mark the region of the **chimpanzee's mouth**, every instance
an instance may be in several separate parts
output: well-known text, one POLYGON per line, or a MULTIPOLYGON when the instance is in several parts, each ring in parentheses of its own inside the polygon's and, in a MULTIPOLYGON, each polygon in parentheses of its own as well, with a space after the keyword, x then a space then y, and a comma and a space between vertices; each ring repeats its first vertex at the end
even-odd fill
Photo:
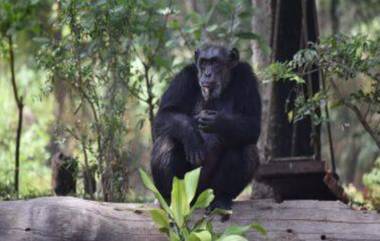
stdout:
POLYGON ((210 87, 211 86, 202 86, 201 89, 203 97, 206 101, 210 99, 211 94, 212 90, 210 87))

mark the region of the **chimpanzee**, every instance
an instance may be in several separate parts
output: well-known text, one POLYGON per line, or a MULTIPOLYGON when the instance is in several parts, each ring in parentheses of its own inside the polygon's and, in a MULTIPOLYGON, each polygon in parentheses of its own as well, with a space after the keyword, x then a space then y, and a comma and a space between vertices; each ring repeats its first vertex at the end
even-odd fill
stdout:
POLYGON ((51 160, 52 176, 52 187, 56 195, 61 196, 65 196, 71 194, 76 194, 76 179, 78 168, 78 164, 77 160, 71 157, 67 156, 60 152, 58 152, 53 156, 51 160))
POLYGON ((96 189, 96 185, 95 172, 96 168, 95 166, 91 166, 89 167, 84 167, 82 171, 83 177, 84 190, 85 194, 88 194, 92 199, 96 189))
POLYGON ((250 65, 239 61, 239 53, 237 49, 232 49, 216 44, 206 44, 195 51, 195 63, 187 66, 176 76, 162 97, 159 109, 153 125, 153 135, 154 143, 152 152, 151 167, 153 178, 157 187, 166 199, 170 201, 170 195, 173 176, 183 178, 185 173, 200 166, 202 167, 198 193, 207 188, 213 188, 216 197, 210 208, 216 208, 231 209, 232 201, 250 182, 259 163, 256 145, 260 134, 261 102, 257 84, 257 80, 250 65))

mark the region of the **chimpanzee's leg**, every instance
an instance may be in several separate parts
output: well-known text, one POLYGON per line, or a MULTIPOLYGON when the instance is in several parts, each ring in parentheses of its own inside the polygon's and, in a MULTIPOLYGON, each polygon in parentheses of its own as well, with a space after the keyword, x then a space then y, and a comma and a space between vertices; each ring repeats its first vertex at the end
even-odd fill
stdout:
POLYGON ((170 199, 172 184, 173 177, 176 176, 183 179, 184 174, 192 169, 191 165, 188 161, 187 163, 184 153, 183 147, 180 143, 176 142, 170 137, 158 137, 154 142, 153 147, 151 163, 151 169, 155 185, 166 200, 169 201, 170 199))
POLYGON ((226 150, 220 161, 212 180, 211 187, 214 191, 215 195, 214 208, 216 207, 226 209, 230 209, 232 204, 232 200, 238 196, 251 181, 255 171, 259 164, 259 158, 256 146, 254 144, 249 146, 226 150))

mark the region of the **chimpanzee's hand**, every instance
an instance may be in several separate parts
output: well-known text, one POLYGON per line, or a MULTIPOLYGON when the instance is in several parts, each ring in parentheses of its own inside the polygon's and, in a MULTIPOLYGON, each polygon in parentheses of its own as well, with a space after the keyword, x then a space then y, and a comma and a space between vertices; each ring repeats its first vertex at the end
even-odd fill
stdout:
POLYGON ((217 124, 219 120, 220 116, 219 112, 214 110, 202 110, 197 116, 198 125, 199 129, 207 133, 215 133, 217 129, 217 124))
POLYGON ((197 166, 199 166, 204 162, 205 158, 205 152, 203 140, 199 133, 194 133, 194 135, 193 136, 188 138, 188 140, 184 143, 184 147, 187 161, 189 161, 192 165, 197 166))

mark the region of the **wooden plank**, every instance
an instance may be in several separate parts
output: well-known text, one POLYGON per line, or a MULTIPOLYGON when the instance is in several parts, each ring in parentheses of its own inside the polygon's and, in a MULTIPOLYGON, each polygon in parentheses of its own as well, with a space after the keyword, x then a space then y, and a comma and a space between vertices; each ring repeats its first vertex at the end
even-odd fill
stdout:
POLYGON ((264 164, 259 167, 258 174, 258 179, 269 179, 274 177, 277 178, 283 176, 297 175, 304 174, 316 174, 325 172, 325 162, 321 161, 311 160, 307 160, 303 159, 301 160, 297 160, 275 161, 269 162, 268 164, 264 164))
MULTIPOLYGON (((256 176, 257 180, 271 186, 274 191, 275 197, 277 201, 285 200, 300 199, 336 200, 339 199, 344 200, 342 190, 336 181, 334 182, 329 182, 329 184, 335 184, 337 185, 331 185, 332 190, 324 183, 324 178, 326 174, 325 169, 325 162, 308 159, 303 157, 296 159, 297 157, 283 159, 282 161, 273 161, 260 166, 256 176)), ((332 181, 332 175, 328 180, 332 181)))
MULTIPOLYGON (((90 201, 69 197, 46 197, 24 201, 0 202, 0 241, 111 241, 121 240, 136 241, 146 240, 163 241, 167 239, 157 231, 152 222, 147 211, 152 206, 147 204, 121 204, 90 201)), ((278 204, 271 200, 257 200, 251 201, 238 202, 234 205, 233 214, 228 222, 223 222, 216 220, 214 224, 216 228, 220 230, 231 224, 248 224, 254 221, 261 223, 268 231, 267 237, 263 237, 254 232, 249 232, 248 239, 261 241, 268 240, 278 241, 285 240, 332 240, 349 241, 380 240, 380 214, 370 211, 354 211, 347 206, 337 201, 317 201, 313 200, 287 201, 278 204)))

